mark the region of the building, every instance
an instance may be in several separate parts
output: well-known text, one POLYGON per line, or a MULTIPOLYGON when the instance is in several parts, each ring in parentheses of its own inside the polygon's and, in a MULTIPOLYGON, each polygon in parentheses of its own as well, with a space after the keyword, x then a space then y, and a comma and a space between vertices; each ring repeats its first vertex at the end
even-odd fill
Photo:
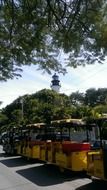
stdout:
POLYGON ((51 89, 57 92, 59 92, 61 87, 59 77, 60 76, 56 75, 56 72, 52 77, 51 85, 51 89))

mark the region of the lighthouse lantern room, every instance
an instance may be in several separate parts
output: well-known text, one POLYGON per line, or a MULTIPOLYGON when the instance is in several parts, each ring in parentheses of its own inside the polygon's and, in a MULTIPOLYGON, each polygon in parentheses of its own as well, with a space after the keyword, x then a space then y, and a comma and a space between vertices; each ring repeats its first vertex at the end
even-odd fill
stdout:
POLYGON ((56 75, 56 72, 52 77, 51 85, 51 89, 57 92, 59 92, 61 86, 60 83, 59 77, 60 76, 56 75))

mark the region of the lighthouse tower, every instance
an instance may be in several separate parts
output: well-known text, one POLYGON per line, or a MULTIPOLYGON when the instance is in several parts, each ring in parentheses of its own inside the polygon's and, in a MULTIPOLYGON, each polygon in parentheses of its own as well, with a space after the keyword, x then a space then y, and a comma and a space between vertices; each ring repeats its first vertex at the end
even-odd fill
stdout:
POLYGON ((60 76, 56 75, 56 72, 52 77, 51 85, 51 89, 57 92, 59 92, 61 86, 60 83, 59 77, 60 76))

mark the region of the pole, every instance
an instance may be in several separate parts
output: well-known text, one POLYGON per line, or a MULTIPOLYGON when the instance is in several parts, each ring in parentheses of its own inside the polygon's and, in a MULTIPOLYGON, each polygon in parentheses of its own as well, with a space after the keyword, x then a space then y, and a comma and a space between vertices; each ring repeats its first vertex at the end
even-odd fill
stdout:
POLYGON ((22 121, 23 121, 24 114, 23 103, 23 99, 22 97, 20 101, 21 103, 21 109, 22 121))

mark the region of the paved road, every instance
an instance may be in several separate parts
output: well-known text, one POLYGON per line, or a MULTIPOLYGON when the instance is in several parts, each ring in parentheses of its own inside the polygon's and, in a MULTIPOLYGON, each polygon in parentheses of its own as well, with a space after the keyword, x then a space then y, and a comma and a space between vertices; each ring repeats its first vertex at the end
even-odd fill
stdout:
POLYGON ((73 174, 69 173, 60 173, 59 169, 57 167, 50 165, 46 165, 42 163, 36 163, 22 159, 21 157, 8 157, 2 152, 2 148, 0 145, 0 190, 102 190, 107 190, 107 185, 106 183, 102 183, 99 181, 95 181, 93 182, 89 179, 83 176, 78 176, 78 177, 73 174))

